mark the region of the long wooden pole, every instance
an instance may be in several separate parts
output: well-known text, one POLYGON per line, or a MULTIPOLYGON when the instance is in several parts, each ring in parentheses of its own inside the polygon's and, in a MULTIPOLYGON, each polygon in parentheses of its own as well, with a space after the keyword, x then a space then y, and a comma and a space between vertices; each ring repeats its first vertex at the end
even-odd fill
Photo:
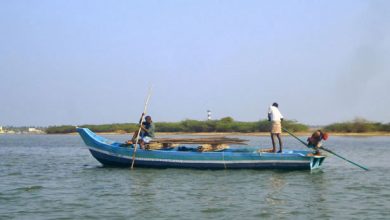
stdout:
POLYGON ((136 142, 134 144, 134 149, 132 157, 132 161, 131 168, 132 170, 134 167, 135 158, 136 154, 137 146, 138 143, 141 130, 141 127, 144 120, 144 116, 146 113, 148 103, 151 96, 152 88, 153 87, 150 87, 148 95, 144 106, 144 110, 141 116, 140 124, 139 125, 139 129, 137 133, 136 140, 136 142))
MULTIPOLYGON (((319 148, 330 153, 346 161, 367 171, 369 170, 369 169, 363 166, 356 163, 345 158, 326 148, 322 147, 319 148)), ((282 129, 295 138, 307 147, 309 147, 309 145, 296 136, 292 133, 286 129, 284 128, 282 128, 282 129)))

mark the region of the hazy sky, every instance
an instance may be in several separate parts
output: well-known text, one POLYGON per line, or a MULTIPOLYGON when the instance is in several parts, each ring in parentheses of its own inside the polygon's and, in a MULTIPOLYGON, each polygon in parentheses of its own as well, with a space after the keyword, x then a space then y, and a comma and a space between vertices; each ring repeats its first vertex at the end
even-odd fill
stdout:
POLYGON ((285 118, 312 125, 321 125, 363 117, 369 120, 388 123, 390 118, 390 1, 330 0, 317 1, 307 0, 294 1, 198 0, 155 1, 41 0, 1 0, 0 8, 0 125, 34 125, 39 126, 71 124, 137 122, 143 109, 149 86, 153 84, 153 92, 148 110, 155 121, 180 121, 188 118, 202 120, 207 118, 207 109, 211 110, 214 119, 230 116, 239 121, 254 121, 266 118, 267 108, 273 102, 278 102, 281 111, 285 118))

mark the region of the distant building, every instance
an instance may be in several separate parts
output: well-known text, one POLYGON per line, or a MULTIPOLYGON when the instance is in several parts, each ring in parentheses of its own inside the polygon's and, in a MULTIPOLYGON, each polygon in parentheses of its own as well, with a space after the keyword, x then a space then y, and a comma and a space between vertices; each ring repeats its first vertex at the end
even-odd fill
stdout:
POLYGON ((32 133, 39 134, 45 133, 43 131, 35 128, 28 128, 28 133, 32 133))
POLYGON ((5 133, 5 131, 4 131, 2 126, 0 126, 0 134, 5 133))
POLYGON ((211 120, 211 111, 209 110, 207 110, 207 120, 211 120))
POLYGON ((28 132, 36 132, 38 130, 35 128, 28 128, 28 132))

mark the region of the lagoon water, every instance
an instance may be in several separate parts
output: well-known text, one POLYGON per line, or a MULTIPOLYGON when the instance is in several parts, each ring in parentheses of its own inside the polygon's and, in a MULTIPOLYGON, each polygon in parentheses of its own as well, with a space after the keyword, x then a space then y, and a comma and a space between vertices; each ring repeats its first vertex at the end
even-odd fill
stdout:
MULTIPOLYGON (((218 171, 178 169, 139 169, 107 168, 103 167, 92 157, 79 136, 75 135, 0 135, 0 219, 131 219, 136 217, 140 219, 312 219, 388 219, 390 215, 390 137, 330 137, 326 144, 329 148, 355 162, 361 163, 371 169, 367 172, 333 156, 327 158, 321 169, 313 171, 238 170, 222 170, 218 171)), ((270 141, 269 137, 242 136, 250 140, 251 145, 269 146, 270 141)), ((297 141, 289 137, 284 137, 286 149, 305 149, 297 141)), ((124 135, 103 135, 109 138, 122 141, 128 138, 124 135)))

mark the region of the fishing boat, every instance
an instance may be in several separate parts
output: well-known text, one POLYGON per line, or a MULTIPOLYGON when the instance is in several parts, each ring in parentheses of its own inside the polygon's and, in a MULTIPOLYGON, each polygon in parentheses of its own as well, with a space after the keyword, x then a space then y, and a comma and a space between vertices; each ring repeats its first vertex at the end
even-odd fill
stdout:
MULTIPOLYGON (((278 153, 263 152, 259 151, 259 147, 238 147, 225 149, 221 151, 205 152, 198 152, 195 148, 188 146, 180 146, 164 149, 148 150, 137 148, 136 154, 134 158, 134 167, 157 168, 181 168, 204 169, 269 169, 292 170, 312 170, 320 167, 326 156, 317 156, 312 154, 312 151, 298 150, 289 150, 278 153)), ((133 160, 134 146, 126 146, 122 143, 113 141, 98 135, 87 128, 77 128, 77 131, 89 149, 93 157, 105 166, 130 167, 133 160)))

